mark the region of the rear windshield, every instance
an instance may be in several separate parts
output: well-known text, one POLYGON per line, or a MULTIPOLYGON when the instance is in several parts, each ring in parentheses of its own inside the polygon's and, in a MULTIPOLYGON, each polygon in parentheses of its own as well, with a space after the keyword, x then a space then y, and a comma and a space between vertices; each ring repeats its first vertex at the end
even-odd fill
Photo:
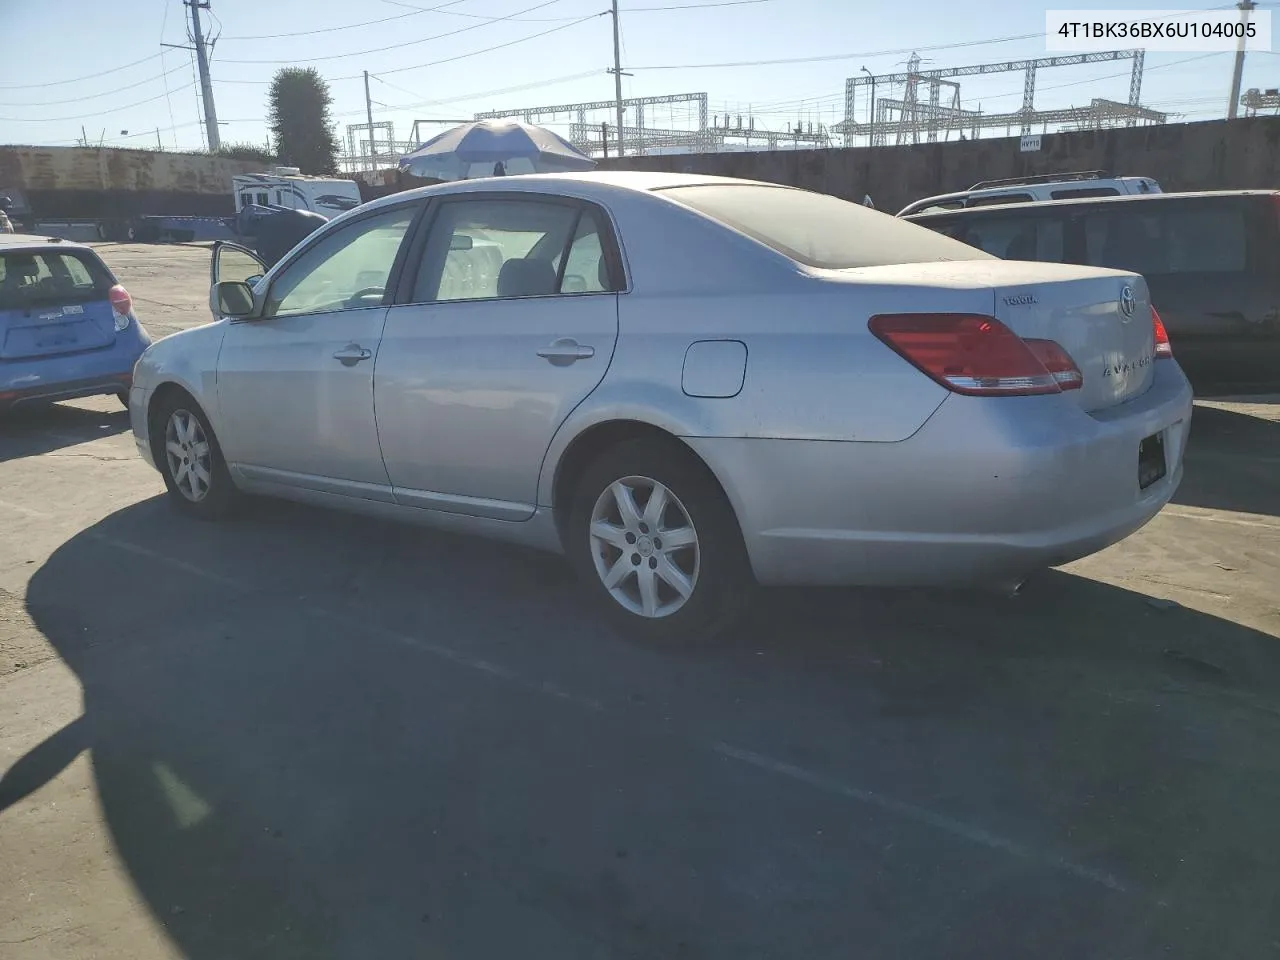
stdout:
POLYGON ((980 251, 903 220, 899 220, 866 207, 826 195, 791 188, 736 184, 665 188, 661 194, 731 227, 797 262, 815 268, 835 269, 925 262, 988 259, 980 251))
POLYGON ((83 303, 106 299, 112 280, 96 256, 77 251, 31 250, 0 250, 0 309, 20 309, 32 307, 83 303))

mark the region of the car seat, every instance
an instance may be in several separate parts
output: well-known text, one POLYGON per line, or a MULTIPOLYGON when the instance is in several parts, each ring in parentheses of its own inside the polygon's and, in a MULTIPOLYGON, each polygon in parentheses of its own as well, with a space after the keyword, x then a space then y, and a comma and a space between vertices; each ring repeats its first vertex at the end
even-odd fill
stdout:
POLYGON ((499 272, 497 286, 497 296, 502 297, 520 297, 549 295, 555 293, 557 280, 556 271, 549 261, 531 258, 515 258, 506 261, 499 272))

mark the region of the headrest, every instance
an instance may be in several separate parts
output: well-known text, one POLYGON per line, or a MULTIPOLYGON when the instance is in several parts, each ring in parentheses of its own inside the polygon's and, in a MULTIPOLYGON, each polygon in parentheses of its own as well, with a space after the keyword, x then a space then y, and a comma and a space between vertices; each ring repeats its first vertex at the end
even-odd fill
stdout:
POLYGON ((555 293, 556 281, 556 271, 548 261, 530 258, 518 258, 505 261, 500 270, 497 285, 497 296, 502 297, 515 297, 549 295, 555 293))
POLYGON ((8 276, 32 278, 39 276, 39 268, 34 255, 27 253, 11 253, 4 256, 6 272, 8 276))

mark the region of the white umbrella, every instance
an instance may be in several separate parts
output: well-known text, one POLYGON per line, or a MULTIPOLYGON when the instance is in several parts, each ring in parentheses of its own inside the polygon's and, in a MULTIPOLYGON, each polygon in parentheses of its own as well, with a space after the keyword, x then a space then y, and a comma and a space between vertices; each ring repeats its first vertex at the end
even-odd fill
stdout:
POLYGON ((400 160, 399 166, 402 171, 415 176, 445 180, 465 179, 469 177, 508 174, 579 171, 593 169, 595 161, 555 133, 544 128, 514 120, 483 120, 461 125, 443 132, 400 160))

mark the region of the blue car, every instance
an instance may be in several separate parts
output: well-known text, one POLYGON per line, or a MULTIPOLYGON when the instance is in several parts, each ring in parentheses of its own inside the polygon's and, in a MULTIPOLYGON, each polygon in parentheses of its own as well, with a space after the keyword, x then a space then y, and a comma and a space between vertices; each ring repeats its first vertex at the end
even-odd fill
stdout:
POLYGON ((152 341, 134 315, 131 297, 91 247, 60 240, 18 235, 0 235, 0 410, 95 395, 116 395, 127 405, 134 364, 152 341))

